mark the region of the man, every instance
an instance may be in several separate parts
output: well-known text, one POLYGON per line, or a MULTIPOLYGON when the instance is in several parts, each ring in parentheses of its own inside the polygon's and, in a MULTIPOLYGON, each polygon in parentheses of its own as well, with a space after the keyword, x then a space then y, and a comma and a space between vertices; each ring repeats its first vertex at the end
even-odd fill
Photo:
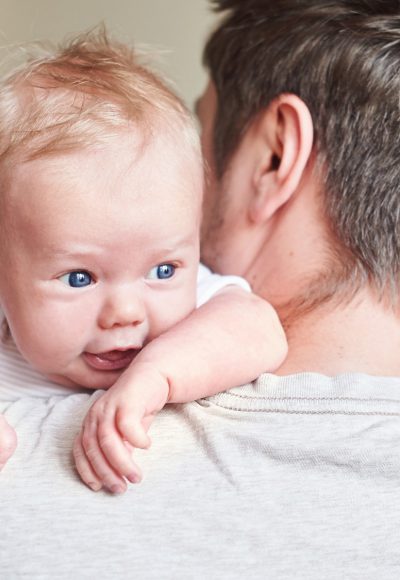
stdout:
POLYGON ((233 13, 211 38, 204 54, 213 79, 198 107, 203 124, 203 148, 211 170, 211 184, 206 197, 203 228, 203 257, 214 270, 245 275, 258 293, 274 303, 287 327, 291 353, 280 372, 319 371, 329 374, 352 371, 389 375, 399 375, 400 326, 398 321, 400 256, 399 151, 397 136, 400 128, 397 75, 400 7, 399 2, 244 1, 216 1, 219 8, 232 7, 233 13))
POLYGON ((224 273, 246 274, 255 291, 273 301, 286 325, 290 351, 278 376, 263 375, 257 382, 197 403, 166 409, 153 424, 151 451, 137 454, 148 478, 119 498, 91 493, 71 473, 72 461, 68 451, 91 400, 86 394, 31 401, 29 406, 11 403, 5 411, 16 425, 22 416, 19 451, 0 479, 1 554, 0 571, 3 578, 211 578, 332 579, 398 578, 400 567, 397 533, 400 522, 400 377, 399 359, 400 335, 398 304, 400 166, 398 162, 400 6, 395 2, 373 0, 323 1, 297 0, 221 0, 216 7, 230 10, 207 44, 205 58, 213 80, 198 106, 203 125, 203 148, 209 164, 209 184, 204 210, 203 245, 205 262, 224 273), (36 428, 37 438, 27 437, 36 428))

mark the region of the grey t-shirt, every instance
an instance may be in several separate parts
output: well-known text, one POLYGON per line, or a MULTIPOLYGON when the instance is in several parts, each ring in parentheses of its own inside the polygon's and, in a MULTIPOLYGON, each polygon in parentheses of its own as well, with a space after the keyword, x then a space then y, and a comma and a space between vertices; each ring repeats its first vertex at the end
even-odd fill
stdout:
POLYGON ((123 496, 112 496, 104 492, 95 493, 86 488, 75 473, 71 456, 72 441, 90 404, 101 393, 57 395, 0 402, 0 409, 17 431, 20 445, 0 477, 0 579, 78 579, 204 579, 339 580, 395 579, 400 578, 400 379, 351 374, 331 378, 311 373, 282 377, 263 375, 257 382, 199 402, 166 408, 151 427, 152 449, 136 453, 146 476, 140 485, 132 485, 123 496))

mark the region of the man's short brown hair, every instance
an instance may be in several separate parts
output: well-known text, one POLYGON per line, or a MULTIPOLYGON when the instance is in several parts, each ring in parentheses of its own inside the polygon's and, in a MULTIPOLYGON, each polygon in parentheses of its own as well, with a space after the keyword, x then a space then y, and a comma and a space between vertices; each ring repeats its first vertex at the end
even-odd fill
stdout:
POLYGON ((211 36, 205 48, 204 59, 217 89, 218 103, 214 138, 215 160, 218 174, 220 178, 247 128, 256 115, 281 93, 297 94, 307 105, 312 115, 315 131, 314 146, 324 182, 323 206, 331 228, 347 259, 347 272, 358 272, 358 280, 374 282, 377 289, 398 299, 400 267, 400 2, 393 0, 213 0, 216 11, 227 11, 223 20, 211 36))

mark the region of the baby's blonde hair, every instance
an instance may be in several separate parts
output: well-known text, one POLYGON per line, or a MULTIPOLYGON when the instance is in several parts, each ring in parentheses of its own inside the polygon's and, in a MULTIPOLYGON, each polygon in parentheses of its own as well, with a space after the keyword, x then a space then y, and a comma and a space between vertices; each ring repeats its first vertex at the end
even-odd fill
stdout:
POLYGON ((138 55, 127 45, 110 40, 104 28, 100 27, 94 31, 83 34, 64 45, 47 50, 44 56, 28 58, 27 62, 13 71, 0 82, 0 165, 15 157, 27 160, 101 143, 125 130, 135 128, 144 144, 162 130, 182 146, 182 151, 200 161, 200 150, 198 137, 192 117, 182 102, 169 88, 161 78, 141 63, 138 55))

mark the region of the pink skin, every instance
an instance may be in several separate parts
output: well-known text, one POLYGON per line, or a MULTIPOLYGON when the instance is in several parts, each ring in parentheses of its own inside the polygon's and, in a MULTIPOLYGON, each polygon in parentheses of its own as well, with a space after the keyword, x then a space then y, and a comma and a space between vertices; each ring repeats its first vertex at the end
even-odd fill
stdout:
POLYGON ((8 274, 0 280, 0 300, 14 339, 22 355, 37 369, 60 384, 93 388, 109 388, 142 347, 186 316, 194 308, 198 262, 198 231, 201 185, 194 188, 193 167, 187 170, 187 159, 182 159, 170 144, 167 148, 162 141, 154 143, 136 159, 133 138, 125 135, 100 148, 18 164, 13 171, 7 204, 4 214, 7 243, 1 245, 0 258, 2 271, 8 274), (88 272, 91 284, 81 287, 70 287, 69 276, 70 272, 88 272), (161 264, 173 264, 176 272, 170 279, 157 279, 157 267, 161 264))
MULTIPOLYGON (((161 137, 139 152, 134 136, 127 133, 119 136, 105 145, 13 165, 3 200, 0 252, 0 265, 3 275, 0 281, 0 304, 5 314, 14 340, 22 355, 38 370, 59 384, 95 389, 111 387, 144 346, 187 316, 195 306, 199 245, 198 236, 202 188, 202 170, 200 164, 179 152, 183 149, 161 137), (89 282, 81 287, 71 287, 71 274, 83 273, 89 282), (165 279, 159 276, 161 265, 173 265, 173 274, 165 279)), ((0 463, 5 463, 16 447, 16 439, 12 429, 2 420, 0 424, 0 438, 11 452, 0 454, 0 463)))
POLYGON ((17 437, 14 429, 9 425, 4 417, 0 414, 0 439, 1 443, 0 448, 0 472, 4 466, 14 452, 17 446, 17 437))
POLYGON ((132 483, 138 483, 142 477, 141 470, 133 460, 132 453, 134 448, 147 448, 151 445, 147 432, 155 416, 164 406, 168 400, 169 390, 168 380, 157 368, 157 361, 139 362, 143 356, 139 355, 138 361, 127 370, 128 376, 124 375, 102 396, 93 404, 84 421, 81 433, 76 438, 73 451, 77 469, 82 479, 94 492, 104 487, 114 493, 123 493, 127 487, 125 478, 132 483))

